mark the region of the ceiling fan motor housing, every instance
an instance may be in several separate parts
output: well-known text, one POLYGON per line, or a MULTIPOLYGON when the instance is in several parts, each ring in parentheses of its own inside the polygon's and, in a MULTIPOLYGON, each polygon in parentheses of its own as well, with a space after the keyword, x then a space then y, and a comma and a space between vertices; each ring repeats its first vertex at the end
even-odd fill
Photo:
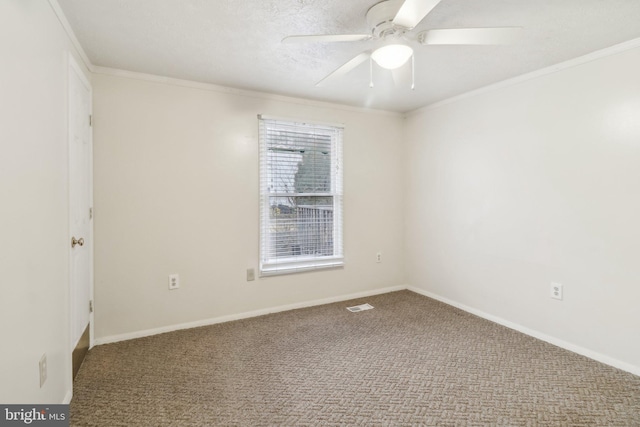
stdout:
POLYGON ((393 20, 405 0, 387 0, 376 4, 369 9, 366 14, 367 22, 372 31, 372 35, 376 38, 383 38, 392 35, 398 35, 404 32, 401 28, 394 24, 393 25, 393 20))

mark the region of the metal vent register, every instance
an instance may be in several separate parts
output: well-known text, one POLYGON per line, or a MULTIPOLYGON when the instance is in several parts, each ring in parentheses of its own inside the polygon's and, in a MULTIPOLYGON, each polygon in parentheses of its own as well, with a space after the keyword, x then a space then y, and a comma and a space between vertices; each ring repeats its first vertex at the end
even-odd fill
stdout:
POLYGON ((352 312, 358 312, 366 310, 373 309, 374 307, 369 304, 363 304, 359 305, 350 307, 347 307, 347 311, 348 310, 352 312))

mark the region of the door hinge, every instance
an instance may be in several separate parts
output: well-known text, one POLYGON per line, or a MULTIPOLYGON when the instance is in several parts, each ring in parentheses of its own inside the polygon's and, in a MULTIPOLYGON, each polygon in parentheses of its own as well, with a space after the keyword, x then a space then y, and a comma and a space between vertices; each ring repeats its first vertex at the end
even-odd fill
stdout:
POLYGON ((91 206, 89 209, 89 219, 93 219, 93 209, 91 206))
POLYGON ((91 314, 93 311, 93 302, 91 299, 89 302, 89 310, 91 314))
POLYGON ((92 115, 89 115, 89 125, 92 126, 92 115))

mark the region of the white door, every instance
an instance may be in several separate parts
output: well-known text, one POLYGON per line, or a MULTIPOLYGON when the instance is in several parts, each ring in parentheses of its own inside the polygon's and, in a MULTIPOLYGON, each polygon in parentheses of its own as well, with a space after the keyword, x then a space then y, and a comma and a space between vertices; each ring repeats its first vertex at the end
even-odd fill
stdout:
POLYGON ((69 131, 69 164, 70 230, 69 242, 71 254, 70 276, 71 284, 71 350, 76 347, 91 318, 90 305, 92 294, 92 187, 92 154, 91 109, 91 86, 73 59, 70 56, 69 75, 69 103, 68 107, 69 131))

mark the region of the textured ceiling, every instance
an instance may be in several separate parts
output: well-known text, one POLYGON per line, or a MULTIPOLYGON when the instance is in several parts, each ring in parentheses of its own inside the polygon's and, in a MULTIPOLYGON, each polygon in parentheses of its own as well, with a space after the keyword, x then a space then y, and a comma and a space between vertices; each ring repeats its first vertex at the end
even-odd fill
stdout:
MULTIPOLYGON (((369 88, 369 65, 365 62, 344 77, 316 88, 316 82, 359 53, 377 46, 375 41, 340 43, 282 44, 281 39, 288 35, 315 34, 369 33, 364 14, 378 0, 57 0, 93 65, 246 89, 387 110, 405 112, 493 83, 545 67, 632 39, 640 37, 640 0, 443 0, 419 25, 416 30, 442 28, 516 26, 523 27, 522 36, 517 44, 509 46, 415 46, 416 89, 411 91, 409 79, 396 85, 389 71, 374 66, 374 88, 369 88)), ((411 69, 408 65, 403 70, 408 78, 411 69)))

